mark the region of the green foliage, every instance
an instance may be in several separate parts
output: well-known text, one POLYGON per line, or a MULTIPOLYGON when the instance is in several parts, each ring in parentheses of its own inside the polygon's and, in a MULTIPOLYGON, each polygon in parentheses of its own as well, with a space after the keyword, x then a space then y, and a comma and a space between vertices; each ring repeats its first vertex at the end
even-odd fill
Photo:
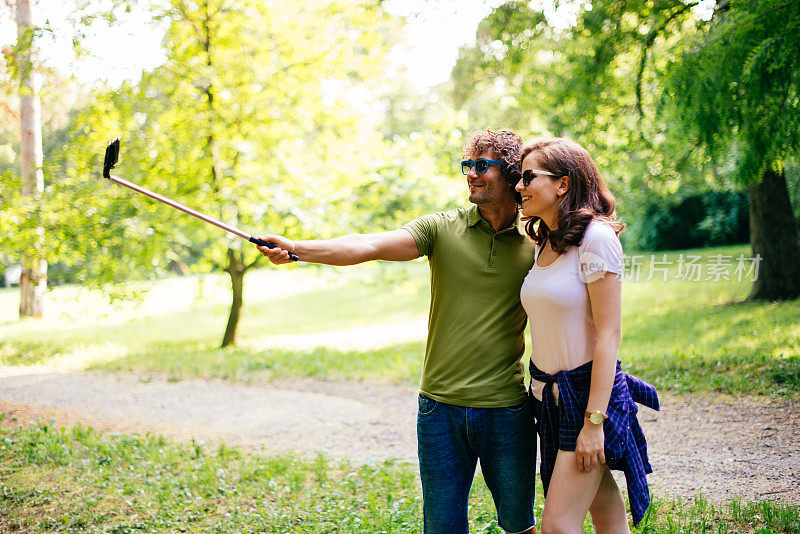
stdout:
MULTIPOLYGON (((63 220, 61 214, 49 208, 47 193, 53 192, 51 187, 39 200, 21 195, 22 182, 20 178, 21 164, 20 157, 18 101, 15 87, 5 87, 0 82, 0 270, 18 262, 21 255, 29 252, 38 228, 48 229, 58 226, 63 220)), ((85 94, 76 84, 56 72, 45 71, 46 85, 40 93, 42 104, 42 116, 43 150, 45 161, 45 182, 50 183, 50 174, 60 172, 49 164, 49 160, 62 149, 67 137, 66 131, 72 114, 71 108, 84 100, 85 94)))
POLYGON ((791 160, 793 161, 787 161, 785 169, 787 183, 787 187, 789 192, 791 204, 793 208, 795 218, 798 222, 798 226, 800 226, 800 166, 797 165, 797 161, 791 160))
MULTIPOLYGON (((228 247, 236 248, 245 267, 260 258, 253 248, 213 228, 97 177, 104 146, 112 136, 122 135, 121 161, 114 173, 255 234, 275 231, 299 238, 393 229, 419 215, 453 207, 462 194, 461 182, 452 178, 463 133, 454 127, 450 109, 413 92, 400 80, 386 78, 383 54, 397 36, 400 22, 389 17, 377 2, 330 1, 308 4, 215 1, 190 3, 177 0, 155 15, 172 21, 166 36, 167 62, 133 82, 94 91, 72 115, 68 128, 44 139, 54 145, 45 158, 46 191, 41 204, 51 263, 58 262, 58 274, 68 281, 101 284, 163 275, 170 265, 180 261, 198 273, 226 267, 228 247), (375 119, 386 111, 391 120, 375 119)), ((9 231, 0 242, 10 259, 29 241, 26 232, 36 220, 7 181, 0 196, 0 206, 9 231)), ((13 155, 16 131, 0 129, 0 172, 16 174, 17 161, 2 165, 3 147, 13 155)))
POLYGON ((710 149, 711 155, 724 162, 735 161, 735 175, 745 183, 759 178, 766 168, 782 169, 788 159, 797 156, 800 145, 800 81, 797 76, 800 66, 797 52, 800 47, 800 4, 795 0, 758 0, 754 1, 732 0, 724 3, 724 10, 718 10, 708 28, 683 44, 681 53, 667 71, 666 97, 674 109, 669 119, 683 124, 684 128, 710 149))
POLYGON ((476 122, 499 117, 526 138, 541 136, 564 136, 573 138, 588 149, 616 197, 621 218, 630 225, 629 242, 638 243, 650 222, 643 216, 648 205, 665 203, 683 187, 683 194, 706 191, 717 178, 703 151, 679 138, 666 135, 675 126, 662 122, 655 112, 665 69, 676 54, 675 44, 696 32, 696 17, 689 5, 679 0, 619 2, 601 0, 582 7, 574 26, 562 28, 553 25, 542 10, 532 9, 527 2, 508 2, 495 10, 479 27, 475 45, 462 50, 452 78, 454 103, 476 122))
MULTIPOLYGON (((91 94, 90 103, 72 118, 67 137, 46 160, 47 189, 40 209, 50 214, 45 227, 51 247, 49 257, 72 267, 76 279, 96 283, 160 274, 171 261, 181 259, 202 271, 225 265, 227 247, 241 248, 238 238, 226 240, 219 231, 98 178, 98 166, 108 138, 122 134, 122 157, 117 173, 160 193, 258 234, 268 229, 308 236, 325 216, 319 209, 332 192, 350 189, 348 170, 330 157, 347 139, 361 115, 356 104, 345 101, 348 90, 356 89, 381 69, 388 31, 394 24, 375 2, 330 2, 307 4, 214 1, 191 4, 175 0, 162 15, 172 21, 164 43, 169 53, 166 64, 115 90, 102 89, 91 94), (324 175, 326 180, 310 180, 308 175, 324 175)), ((27 216, 27 207, 3 191, 2 206, 14 228, 33 227, 33 218, 27 216)), ((19 251, 26 241, 22 233, 4 236, 3 248, 19 251)), ((246 247, 246 264, 260 257, 252 247, 246 247)))
MULTIPOLYGON (((500 6, 480 24, 475 44, 463 50, 452 76, 454 103, 472 117, 504 117, 524 136, 570 136, 588 149, 617 199, 618 216, 630 227, 623 237, 626 246, 668 248, 725 242, 726 225, 736 216, 720 204, 702 220, 683 227, 684 239, 670 228, 676 220, 675 198, 688 198, 714 191, 735 190, 758 178, 769 165, 779 172, 797 153, 800 142, 800 120, 797 76, 800 20, 797 1, 772 0, 719 2, 711 22, 701 20, 697 2, 646 0, 623 2, 601 0, 581 5, 575 24, 567 28, 554 27, 543 10, 531 9, 528 3, 513 1, 500 6)), ((797 293, 792 258, 779 269, 766 269, 752 296, 793 298, 797 293)), ((787 232, 765 231, 756 244, 768 267, 778 265, 777 250, 789 250, 795 243, 787 221, 782 222, 787 232)), ((758 217, 753 222, 754 231, 769 225, 758 217)))
MULTIPOLYGON (((98 162, 105 139, 119 132, 132 132, 124 137, 119 174, 132 176, 143 185, 229 223, 258 232, 265 228, 302 234, 301 223, 317 195, 324 196, 325 182, 306 181, 299 169, 315 155, 305 143, 314 134, 324 139, 339 136, 353 118, 346 108, 322 107, 326 79, 358 80, 379 63, 384 46, 374 29, 384 20, 368 5, 331 2, 309 5, 215 2, 189 5, 176 0, 169 15, 174 19, 165 40, 169 55, 165 65, 145 74, 136 86, 123 86, 118 92, 97 94, 92 107, 76 122, 78 148, 68 154, 95 153, 86 163, 74 163, 80 177, 98 162)), ((110 254, 110 269, 129 262, 139 268, 157 262, 161 267, 169 257, 193 257, 200 269, 224 266, 227 248, 240 249, 238 238, 225 239, 218 230, 112 185, 96 181, 96 186, 110 191, 130 212, 106 215, 108 222, 131 235, 145 236, 152 245, 127 239, 115 240, 121 249, 110 254)), ((255 260, 259 253, 247 246, 245 265, 255 260)))
POLYGON ((745 193, 724 191, 710 191, 705 193, 688 196, 666 205, 653 203, 647 207, 644 217, 649 223, 642 233, 639 243, 639 248, 649 250, 671 250, 749 242, 749 228, 748 197, 745 193))

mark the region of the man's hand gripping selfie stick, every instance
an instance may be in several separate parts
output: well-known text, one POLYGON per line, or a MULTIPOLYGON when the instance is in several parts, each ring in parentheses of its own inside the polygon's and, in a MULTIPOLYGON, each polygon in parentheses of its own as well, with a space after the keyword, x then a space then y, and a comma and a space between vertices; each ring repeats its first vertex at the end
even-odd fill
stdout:
MULTIPOLYGON (((173 201, 163 196, 118 177, 110 175, 110 170, 114 168, 119 158, 119 138, 116 138, 109 143, 105 153, 103 172, 103 177, 177 209, 247 240, 259 246, 265 246, 269 248, 277 248, 274 244, 268 242, 255 237, 211 217, 205 215, 182 204, 173 201)), ((295 254, 290 253, 290 258, 296 262, 299 258, 295 254)))

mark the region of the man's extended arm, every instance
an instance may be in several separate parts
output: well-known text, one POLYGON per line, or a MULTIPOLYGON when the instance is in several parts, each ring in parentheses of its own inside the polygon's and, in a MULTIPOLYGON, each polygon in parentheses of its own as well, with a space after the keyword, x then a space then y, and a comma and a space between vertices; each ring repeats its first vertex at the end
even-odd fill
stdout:
POLYGON ((351 265, 373 260, 406 261, 420 257, 414 237, 407 229, 400 229, 391 231, 369 234, 353 234, 327 240, 293 241, 280 236, 272 235, 260 236, 263 240, 274 244, 277 248, 257 247, 259 251, 276 264, 292 263, 289 252, 296 254, 300 261, 333 265, 351 265))

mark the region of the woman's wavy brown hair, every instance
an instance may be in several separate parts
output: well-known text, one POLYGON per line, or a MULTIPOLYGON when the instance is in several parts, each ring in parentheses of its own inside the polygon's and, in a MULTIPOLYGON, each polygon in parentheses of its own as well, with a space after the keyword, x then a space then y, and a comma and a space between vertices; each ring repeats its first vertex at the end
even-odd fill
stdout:
POLYGON ((618 235, 626 226, 617 220, 614 197, 603 180, 596 165, 584 148, 577 143, 567 138, 542 138, 534 141, 523 148, 520 159, 520 164, 529 154, 534 154, 541 168, 554 174, 550 179, 557 180, 566 175, 569 180, 569 189, 558 201, 556 220, 556 228, 552 229, 539 217, 526 218, 526 232, 540 248, 549 240, 553 249, 560 254, 564 254, 569 246, 579 246, 583 238, 586 228, 593 219, 604 221, 611 225, 618 235))

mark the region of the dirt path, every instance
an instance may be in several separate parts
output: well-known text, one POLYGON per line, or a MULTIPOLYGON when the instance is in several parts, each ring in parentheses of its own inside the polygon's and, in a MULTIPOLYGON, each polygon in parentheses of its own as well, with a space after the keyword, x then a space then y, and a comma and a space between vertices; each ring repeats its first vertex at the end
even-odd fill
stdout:
MULTIPOLYGON (((415 424, 416 390, 392 385, 306 380, 274 382, 260 388, 217 381, 192 380, 172 383, 159 379, 144 381, 135 376, 28 368, 0 368, 0 412, 7 413, 3 425, 26 424, 34 418, 55 419, 60 426, 81 422, 108 431, 135 432, 153 431, 181 439, 219 440, 270 452, 294 450, 309 455, 321 452, 334 457, 369 463, 394 458, 416 462, 415 424)), ((715 502, 734 495, 800 504, 800 440, 797 429, 800 418, 800 402, 701 396, 663 396, 660 414, 642 407, 639 415, 650 444, 650 458, 656 472, 648 478, 655 492, 689 497, 701 490, 715 502)))

